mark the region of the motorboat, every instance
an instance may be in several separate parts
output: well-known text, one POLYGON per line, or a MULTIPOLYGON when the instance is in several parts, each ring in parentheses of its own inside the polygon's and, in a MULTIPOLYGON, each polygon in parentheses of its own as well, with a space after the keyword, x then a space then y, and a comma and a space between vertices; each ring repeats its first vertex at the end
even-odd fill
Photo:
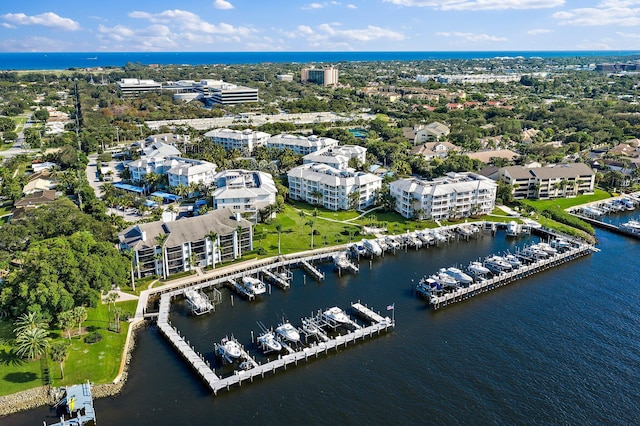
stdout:
POLYGON ((473 234, 473 230, 469 227, 465 225, 458 225, 460 226, 456 227, 456 231, 461 235, 465 237, 468 237, 472 235, 473 234))
POLYGON ((506 236, 515 237, 518 235, 518 226, 517 222, 513 221, 510 221, 507 226, 506 236))
POLYGON ((504 259, 504 258, 500 256, 494 255, 495 256, 490 256, 486 258, 484 264, 488 268, 493 272, 503 272, 510 271, 512 268, 511 264, 504 259))
POLYGON ((550 255, 554 255, 557 254, 557 249, 554 248, 549 244, 545 242, 540 242, 535 245, 537 248, 545 252, 550 255))
POLYGON ((471 262, 467 268, 468 271, 472 273, 476 277, 488 274, 490 270, 484 266, 481 262, 477 261, 473 262, 471 262))
POLYGON ((375 239, 370 240, 365 238, 362 242, 362 243, 367 253, 368 253, 372 256, 381 256, 382 254, 382 250, 380 246, 375 239))
POLYGON ((233 360, 238 359, 242 354, 242 350, 239 343, 236 340, 227 338, 226 337, 221 340, 221 344, 217 345, 217 350, 220 356, 221 356, 231 363, 233 360))
POLYGON ((437 243, 447 242, 448 241, 448 237, 446 233, 444 231, 434 230, 432 231, 433 235, 437 243))
POLYGON ((620 225, 620 229, 631 234, 635 234, 636 235, 640 234, 640 221, 633 220, 629 220, 628 222, 623 223, 620 225))
POLYGON ((192 310, 195 315, 201 315, 209 312, 214 309, 214 306, 204 293, 194 289, 186 289, 184 294, 192 310))
POLYGON ((288 321, 276 327, 275 331, 281 338, 287 341, 295 343, 300 340, 300 335, 297 329, 292 325, 288 321))
POLYGON ((459 283, 463 285, 468 285, 473 282, 473 278, 459 269, 454 267, 449 267, 440 271, 449 275, 455 279, 459 283))
POLYGON ((571 248, 571 243, 567 240, 563 238, 557 238, 550 241, 550 246, 558 250, 563 250, 571 248))
POLYGON ((435 243, 435 238, 429 232, 423 231, 416 231, 416 236, 426 245, 431 245, 435 243))
POLYGON ((264 283, 258 279, 250 276, 246 276, 242 278, 244 288, 251 294, 256 295, 260 295, 266 293, 266 287, 264 283))
POLYGON ((434 278, 425 276, 419 281, 416 287, 417 293, 422 295, 426 297, 431 297, 429 296, 435 295, 443 290, 443 288, 434 278))
POLYGON ((430 277, 435 280, 445 289, 455 289, 459 287, 457 280, 448 274, 443 272, 438 273, 430 277))
POLYGON ((323 312, 323 317, 331 321, 335 322, 339 324, 350 324, 351 322, 350 318, 346 314, 341 308, 337 307, 333 307, 323 312))
POLYGON ((337 254, 333 257, 334 264, 337 269, 347 269, 349 265, 348 253, 344 251, 337 254))
POLYGON ((257 340, 262 346, 266 351, 271 351, 278 352, 282 350, 282 345, 277 339, 273 332, 266 332, 259 336, 257 340))
POLYGON ((309 335, 319 335, 323 332, 322 331, 319 326, 314 323, 314 322, 306 318, 302 320, 302 327, 303 331, 309 335))
POLYGON ((358 256, 363 256, 366 254, 366 250, 362 242, 357 242, 352 244, 351 249, 357 257, 358 256))
POLYGON ((524 256, 531 259, 543 259, 547 257, 548 257, 548 253, 542 250, 534 245, 523 248, 521 251, 522 256, 524 256))
POLYGON ((522 263, 518 257, 512 254, 506 254, 503 258, 511 265, 513 269, 516 269, 522 266, 522 263))
POLYGON ((384 238, 380 238, 376 240, 377 243, 380 247, 383 252, 388 250, 390 248, 386 242, 384 238))
POLYGON ((390 249, 398 249, 402 246, 401 245, 396 239, 396 238, 389 236, 388 235, 385 239, 385 242, 390 249))

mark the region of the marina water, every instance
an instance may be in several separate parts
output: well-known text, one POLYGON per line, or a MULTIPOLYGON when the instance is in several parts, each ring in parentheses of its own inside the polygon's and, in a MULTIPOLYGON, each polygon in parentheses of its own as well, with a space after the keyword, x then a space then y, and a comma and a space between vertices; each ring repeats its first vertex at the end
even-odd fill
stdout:
MULTIPOLYGON (((330 265, 322 266, 328 278, 319 284, 297 271, 290 291, 275 289, 261 301, 247 302, 237 299, 232 307, 229 292, 223 289, 224 301, 213 314, 195 318, 187 315, 187 306, 177 302, 170 319, 200 353, 213 362, 213 342, 232 334, 255 353, 249 331, 258 332, 256 320, 275 327, 284 315, 295 324, 315 310, 336 305, 346 308, 357 299, 379 310, 395 302, 396 330, 253 382, 213 396, 153 325, 139 332, 127 383, 120 395, 95 401, 99 424, 276 424, 292 423, 321 424, 337 422, 351 424, 636 424, 640 416, 640 346, 639 241, 602 231, 597 233, 601 251, 435 312, 411 290, 420 277, 443 267, 464 264, 494 252, 514 249, 537 237, 506 238, 502 232, 440 247, 388 254, 372 262, 361 260, 359 275, 344 274, 339 278, 330 265)), ((43 408, 1 419, 4 426, 55 422, 55 413, 43 408)))

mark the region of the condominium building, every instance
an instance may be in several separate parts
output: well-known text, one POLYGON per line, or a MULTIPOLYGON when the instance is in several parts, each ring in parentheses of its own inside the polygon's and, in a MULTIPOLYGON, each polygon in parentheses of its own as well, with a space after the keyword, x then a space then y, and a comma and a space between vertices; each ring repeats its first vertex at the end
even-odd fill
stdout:
POLYGON ((213 178, 216 172, 216 165, 202 160, 187 159, 180 157, 174 157, 152 156, 130 162, 127 166, 130 172, 132 182, 143 182, 146 175, 152 173, 159 175, 167 175, 169 186, 174 187, 180 184, 187 185, 194 183, 202 183, 209 184, 213 182, 213 178))
POLYGON ((529 168, 521 166, 511 166, 500 168, 498 174, 498 179, 512 186, 512 194, 515 199, 537 198, 541 199, 574 197, 580 194, 593 193, 595 184, 595 172, 587 165, 583 163, 567 163, 546 166, 529 168))
POLYGON ((277 189, 271 175, 260 171, 256 171, 237 169, 235 170, 225 170, 215 175, 214 180, 217 188, 212 194, 213 203, 214 209, 229 209, 234 212, 247 213, 251 213, 251 220, 257 223, 258 215, 258 211, 269 205, 275 204, 276 200, 277 189))
POLYGON ((338 84, 338 69, 333 67, 326 67, 322 69, 312 68, 303 68, 301 71, 301 82, 304 83, 308 82, 318 84, 325 86, 332 86, 338 84))
POLYGON ((225 129, 215 129, 205 133, 204 137, 212 142, 220 145, 226 150, 237 149, 245 156, 250 156, 255 148, 266 145, 272 134, 249 129, 243 130, 234 130, 223 128, 225 129))
POLYGON ((165 277, 178 273, 192 270, 197 267, 215 266, 217 263, 235 260, 244 253, 253 249, 252 224, 237 214, 228 209, 222 209, 199 216, 168 222, 159 221, 134 225, 118 233, 120 250, 131 250, 134 254, 133 259, 134 273, 139 278, 152 275, 165 277))
POLYGON ((489 178, 473 173, 452 173, 432 181, 416 178, 400 179, 389 184, 390 192, 396 201, 395 210, 406 218, 413 218, 441 220, 487 214, 494 210, 497 184, 489 178))
POLYGON ((160 92, 162 88, 161 84, 149 79, 123 78, 117 84, 120 91, 122 97, 133 97, 143 93, 156 92, 160 92))
POLYGON ((288 172, 289 192, 289 198, 296 200, 301 200, 311 204, 317 204, 334 211, 340 210, 361 209, 371 206, 375 201, 376 191, 381 188, 382 178, 370 173, 358 172, 352 169, 346 170, 340 170, 325 164, 309 163, 292 169, 288 172))
POLYGON ((269 138, 266 144, 267 148, 283 149, 288 148, 294 151, 295 153, 303 156, 327 148, 339 146, 339 141, 331 138, 321 137, 313 135, 307 137, 298 135, 284 134, 280 134, 269 138))
POLYGON ((349 166, 349 161, 355 159, 360 164, 365 164, 367 148, 357 145, 343 145, 341 146, 325 148, 310 154, 305 155, 303 158, 303 164, 314 163, 320 163, 329 165, 340 170, 346 170, 349 166))
POLYGON ((258 89, 251 88, 225 82, 221 80, 203 80, 198 83, 195 83, 193 87, 194 92, 201 93, 205 99, 209 99, 212 103, 222 105, 231 105, 243 103, 258 102, 258 89))

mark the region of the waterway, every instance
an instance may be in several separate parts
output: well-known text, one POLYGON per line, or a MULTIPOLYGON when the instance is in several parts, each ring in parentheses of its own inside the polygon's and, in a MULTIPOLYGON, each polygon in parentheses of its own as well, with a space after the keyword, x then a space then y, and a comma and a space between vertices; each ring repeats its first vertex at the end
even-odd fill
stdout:
MULTIPOLYGON (((181 329, 197 350, 213 361, 213 342, 231 334, 250 347, 250 330, 258 331, 256 321, 275 326, 283 315, 295 322, 317 309, 335 305, 346 307, 357 299, 380 310, 395 302, 396 330, 271 376, 213 396, 152 325, 139 333, 128 382, 120 396, 97 400, 95 404, 99 424, 241 424, 326 423, 361 424, 636 424, 640 416, 640 342, 639 241, 599 230, 597 235, 602 251, 438 311, 430 310, 424 301, 416 297, 411 287, 423 274, 435 272, 439 267, 466 263, 487 254, 523 245, 530 238, 509 239, 502 233, 444 247, 405 252, 374 260, 370 270, 368 261, 360 262, 361 274, 339 276, 326 265, 327 280, 319 284, 297 271, 290 291, 275 289, 264 300, 251 303, 236 299, 232 308, 228 291, 216 313, 197 318, 187 316, 185 307, 177 303, 171 316, 172 323, 181 329)), ((43 419, 53 423, 54 415, 44 408, 3 418, 2 425, 42 424, 43 419)))

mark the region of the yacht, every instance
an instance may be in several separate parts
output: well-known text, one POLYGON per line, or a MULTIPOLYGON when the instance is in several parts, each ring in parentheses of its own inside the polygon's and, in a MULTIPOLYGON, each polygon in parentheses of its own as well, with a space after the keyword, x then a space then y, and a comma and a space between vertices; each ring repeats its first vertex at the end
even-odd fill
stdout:
POLYGON ((430 277, 437 281, 443 289, 455 289, 459 287, 457 282, 455 278, 454 278, 448 274, 443 272, 439 272, 439 273, 434 275, 430 277))
POLYGON ((306 318, 302 320, 302 327, 303 331, 310 335, 317 335, 321 334, 322 330, 312 321, 306 318))
POLYGON ((460 270, 460 269, 454 267, 450 267, 445 270, 444 268, 440 271, 449 275, 455 279, 459 283, 464 285, 468 285, 473 282, 473 278, 460 270))
POLYGON ((504 256, 504 259, 511 265, 513 269, 516 269, 522 266, 522 262, 514 255, 512 254, 508 254, 504 256))
POLYGON ((287 341, 294 343, 300 341, 300 335, 297 329, 287 321, 276 328, 275 332, 283 339, 287 341))
POLYGON ((557 238, 555 239, 550 241, 550 246, 558 250, 562 250, 571 248, 571 245, 569 241, 563 238, 557 238))
POLYGON ((535 245, 538 249, 539 249, 545 252, 550 255, 554 255, 557 254, 557 250, 554 248, 549 244, 545 242, 541 242, 535 245))
POLYGON ((350 318, 346 314, 341 308, 337 307, 333 307, 323 312, 323 317, 331 321, 333 321, 339 324, 350 324, 351 322, 350 318))
POLYGON ((443 289, 442 287, 433 277, 422 277, 416 287, 417 293, 422 295, 426 297, 431 297, 429 296, 435 295, 443 289))
POLYGON ((337 254, 333 257, 334 264, 337 270, 338 269, 347 269, 349 265, 348 254, 348 253, 344 251, 337 254))
POLYGON ((382 250, 380 246, 377 242, 376 240, 372 240, 364 239, 362 243, 366 251, 366 252, 372 256, 381 256, 382 254, 382 250))
POLYGON ((363 256, 366 254, 366 250, 362 242, 357 242, 352 244, 351 249, 354 253, 355 255, 359 256, 363 256))
POLYGON ((640 221, 632 220, 629 221, 624 223, 620 225, 620 229, 627 232, 631 234, 640 235, 640 221))
POLYGON ((510 271, 512 268, 511 264, 507 262, 504 258, 500 256, 494 255, 495 256, 490 256, 486 258, 484 263, 487 268, 494 272, 499 272, 510 271))
POLYGON ((264 283, 258 279, 250 276, 246 276, 242 278, 244 288, 251 294, 256 295, 260 295, 266 293, 266 287, 264 283))
POLYGON ((259 336, 257 340, 262 346, 266 351, 271 351, 278 352, 282 350, 282 346, 280 342, 276 338, 275 334, 272 332, 266 332, 259 336))
POLYGON ((217 346, 219 355, 226 359, 227 361, 232 362, 240 357, 242 353, 242 350, 238 342, 233 339, 225 338, 221 339, 221 343, 217 346))
POLYGON ((398 249, 402 246, 401 245, 396 239, 396 238, 389 236, 388 235, 385 239, 385 242, 390 249, 398 249))
POLYGON ((507 226, 506 236, 515 237, 518 235, 518 226, 517 222, 513 221, 510 221, 507 226))
POLYGON ((548 253, 540 249, 534 245, 533 246, 529 246, 524 248, 521 252, 522 255, 528 258, 537 259, 542 259, 548 257, 548 253))
POLYGON ((471 262, 467 268, 469 272, 470 272, 476 277, 488 274, 491 271, 480 262, 476 261, 475 262, 471 262))

